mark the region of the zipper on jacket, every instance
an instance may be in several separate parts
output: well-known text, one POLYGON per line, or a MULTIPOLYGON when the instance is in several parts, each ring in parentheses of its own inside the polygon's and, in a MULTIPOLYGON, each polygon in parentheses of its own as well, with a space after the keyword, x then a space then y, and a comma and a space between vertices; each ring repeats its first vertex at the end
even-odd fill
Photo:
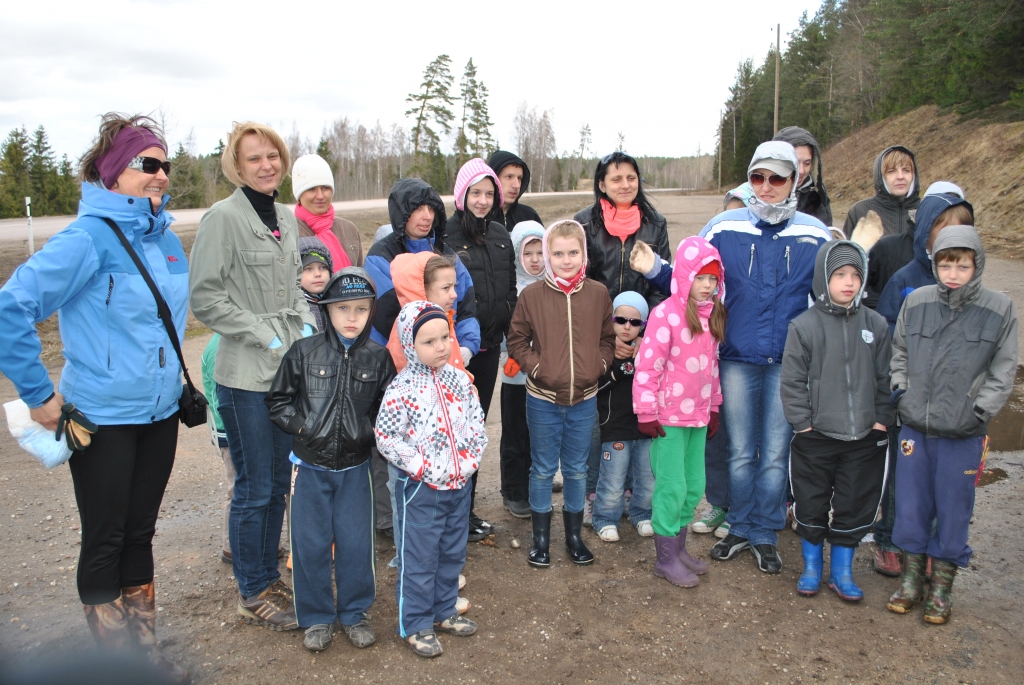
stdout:
POLYGON ((752 273, 752 267, 754 262, 755 250, 755 246, 752 242, 750 249, 750 257, 748 269, 748 277, 750 277, 752 273))
POLYGON ((623 278, 624 266, 625 244, 626 243, 622 242, 620 253, 620 260, 619 283, 619 292, 622 292, 623 278))
POLYGON ((572 406, 572 402, 574 397, 574 365, 573 342, 572 320, 571 301, 571 293, 566 295, 567 299, 568 326, 569 340, 570 370, 569 406, 572 406))
POLYGON ((787 277, 790 273, 790 247, 791 246, 787 245, 785 251, 785 256, 787 267, 787 277))
POLYGON ((112 292, 114 288, 114 279, 112 273, 109 277, 109 281, 108 292, 106 298, 105 304, 109 306, 112 295, 112 292))
POLYGON ((445 422, 445 427, 448 433, 449 441, 452 451, 454 471, 453 477, 457 479, 461 474, 461 466, 459 460, 459 455, 453 428, 447 406, 443 400, 445 394, 444 389, 439 382, 436 369, 432 369, 431 372, 438 395, 441 412, 445 422))
POLYGON ((852 394, 852 384, 850 367, 849 348, 849 315, 850 311, 848 307, 844 319, 844 333, 843 337, 844 343, 844 362, 847 387, 847 398, 851 433, 851 437, 855 435, 856 431, 852 394))
POLYGON ((160 368, 165 368, 165 348, 160 346, 159 351, 159 364, 160 368))

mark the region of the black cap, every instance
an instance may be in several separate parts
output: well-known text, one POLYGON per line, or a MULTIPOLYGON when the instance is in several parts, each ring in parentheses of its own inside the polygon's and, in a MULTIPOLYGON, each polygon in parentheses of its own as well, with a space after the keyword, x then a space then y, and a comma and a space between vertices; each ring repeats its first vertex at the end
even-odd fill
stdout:
POLYGON ((323 305, 328 303, 367 298, 373 300, 376 296, 375 291, 369 280, 365 277, 342 270, 332 276, 321 296, 318 303, 323 305))

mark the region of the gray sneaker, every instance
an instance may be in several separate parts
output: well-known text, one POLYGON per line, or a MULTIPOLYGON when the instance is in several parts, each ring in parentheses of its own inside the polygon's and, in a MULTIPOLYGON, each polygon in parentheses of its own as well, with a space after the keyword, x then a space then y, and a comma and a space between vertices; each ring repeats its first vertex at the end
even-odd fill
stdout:
POLYGON ((439 623, 434 624, 435 629, 458 636, 471 636, 477 632, 478 627, 475 622, 456 613, 447 619, 439 623))
POLYGON ((353 645, 358 648, 365 648, 375 643, 376 637, 374 632, 368 620, 365 617, 356 624, 350 625, 342 625, 342 629, 346 634, 353 645))
POLYGON ((324 651, 330 644, 333 638, 333 625, 325 624, 316 624, 305 630, 304 646, 311 651, 316 652, 324 651))
POLYGON ((411 649, 418 655, 425 658, 432 658, 441 655, 443 650, 436 637, 435 631, 431 629, 426 629, 410 635, 406 640, 411 649))

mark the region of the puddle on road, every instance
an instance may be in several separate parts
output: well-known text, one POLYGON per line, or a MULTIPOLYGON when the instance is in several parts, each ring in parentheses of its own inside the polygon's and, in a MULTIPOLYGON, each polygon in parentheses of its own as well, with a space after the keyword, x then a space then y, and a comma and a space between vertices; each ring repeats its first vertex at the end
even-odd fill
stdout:
MULTIPOLYGON (((1014 388, 1009 399, 1004 407, 989 424, 990 450, 995 451, 1017 451, 1024 450, 1024 366, 1018 366, 1014 384, 1014 388)), ((988 470, 983 473, 982 481, 984 481, 988 470)))
POLYGON ((977 484, 978 487, 983 487, 1007 478, 1008 476, 1007 472, 1000 468, 987 468, 982 471, 981 476, 977 484))

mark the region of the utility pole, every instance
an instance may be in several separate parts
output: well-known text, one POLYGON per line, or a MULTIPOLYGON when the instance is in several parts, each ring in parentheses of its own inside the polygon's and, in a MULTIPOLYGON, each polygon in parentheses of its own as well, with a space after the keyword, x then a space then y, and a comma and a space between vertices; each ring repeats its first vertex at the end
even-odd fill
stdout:
POLYGON ((27 219, 29 252, 30 256, 34 254, 34 238, 31 211, 31 197, 25 196, 25 202, 27 219))
POLYGON ((780 79, 780 68, 781 64, 780 47, 781 25, 777 23, 776 65, 775 74, 774 118, 774 131, 773 135, 778 133, 779 127, 779 101, 780 79))
POLYGON ((718 151, 718 193, 721 194, 722 178, 722 158, 723 160, 722 152, 724 128, 724 111, 721 111, 720 117, 719 142, 718 151))

